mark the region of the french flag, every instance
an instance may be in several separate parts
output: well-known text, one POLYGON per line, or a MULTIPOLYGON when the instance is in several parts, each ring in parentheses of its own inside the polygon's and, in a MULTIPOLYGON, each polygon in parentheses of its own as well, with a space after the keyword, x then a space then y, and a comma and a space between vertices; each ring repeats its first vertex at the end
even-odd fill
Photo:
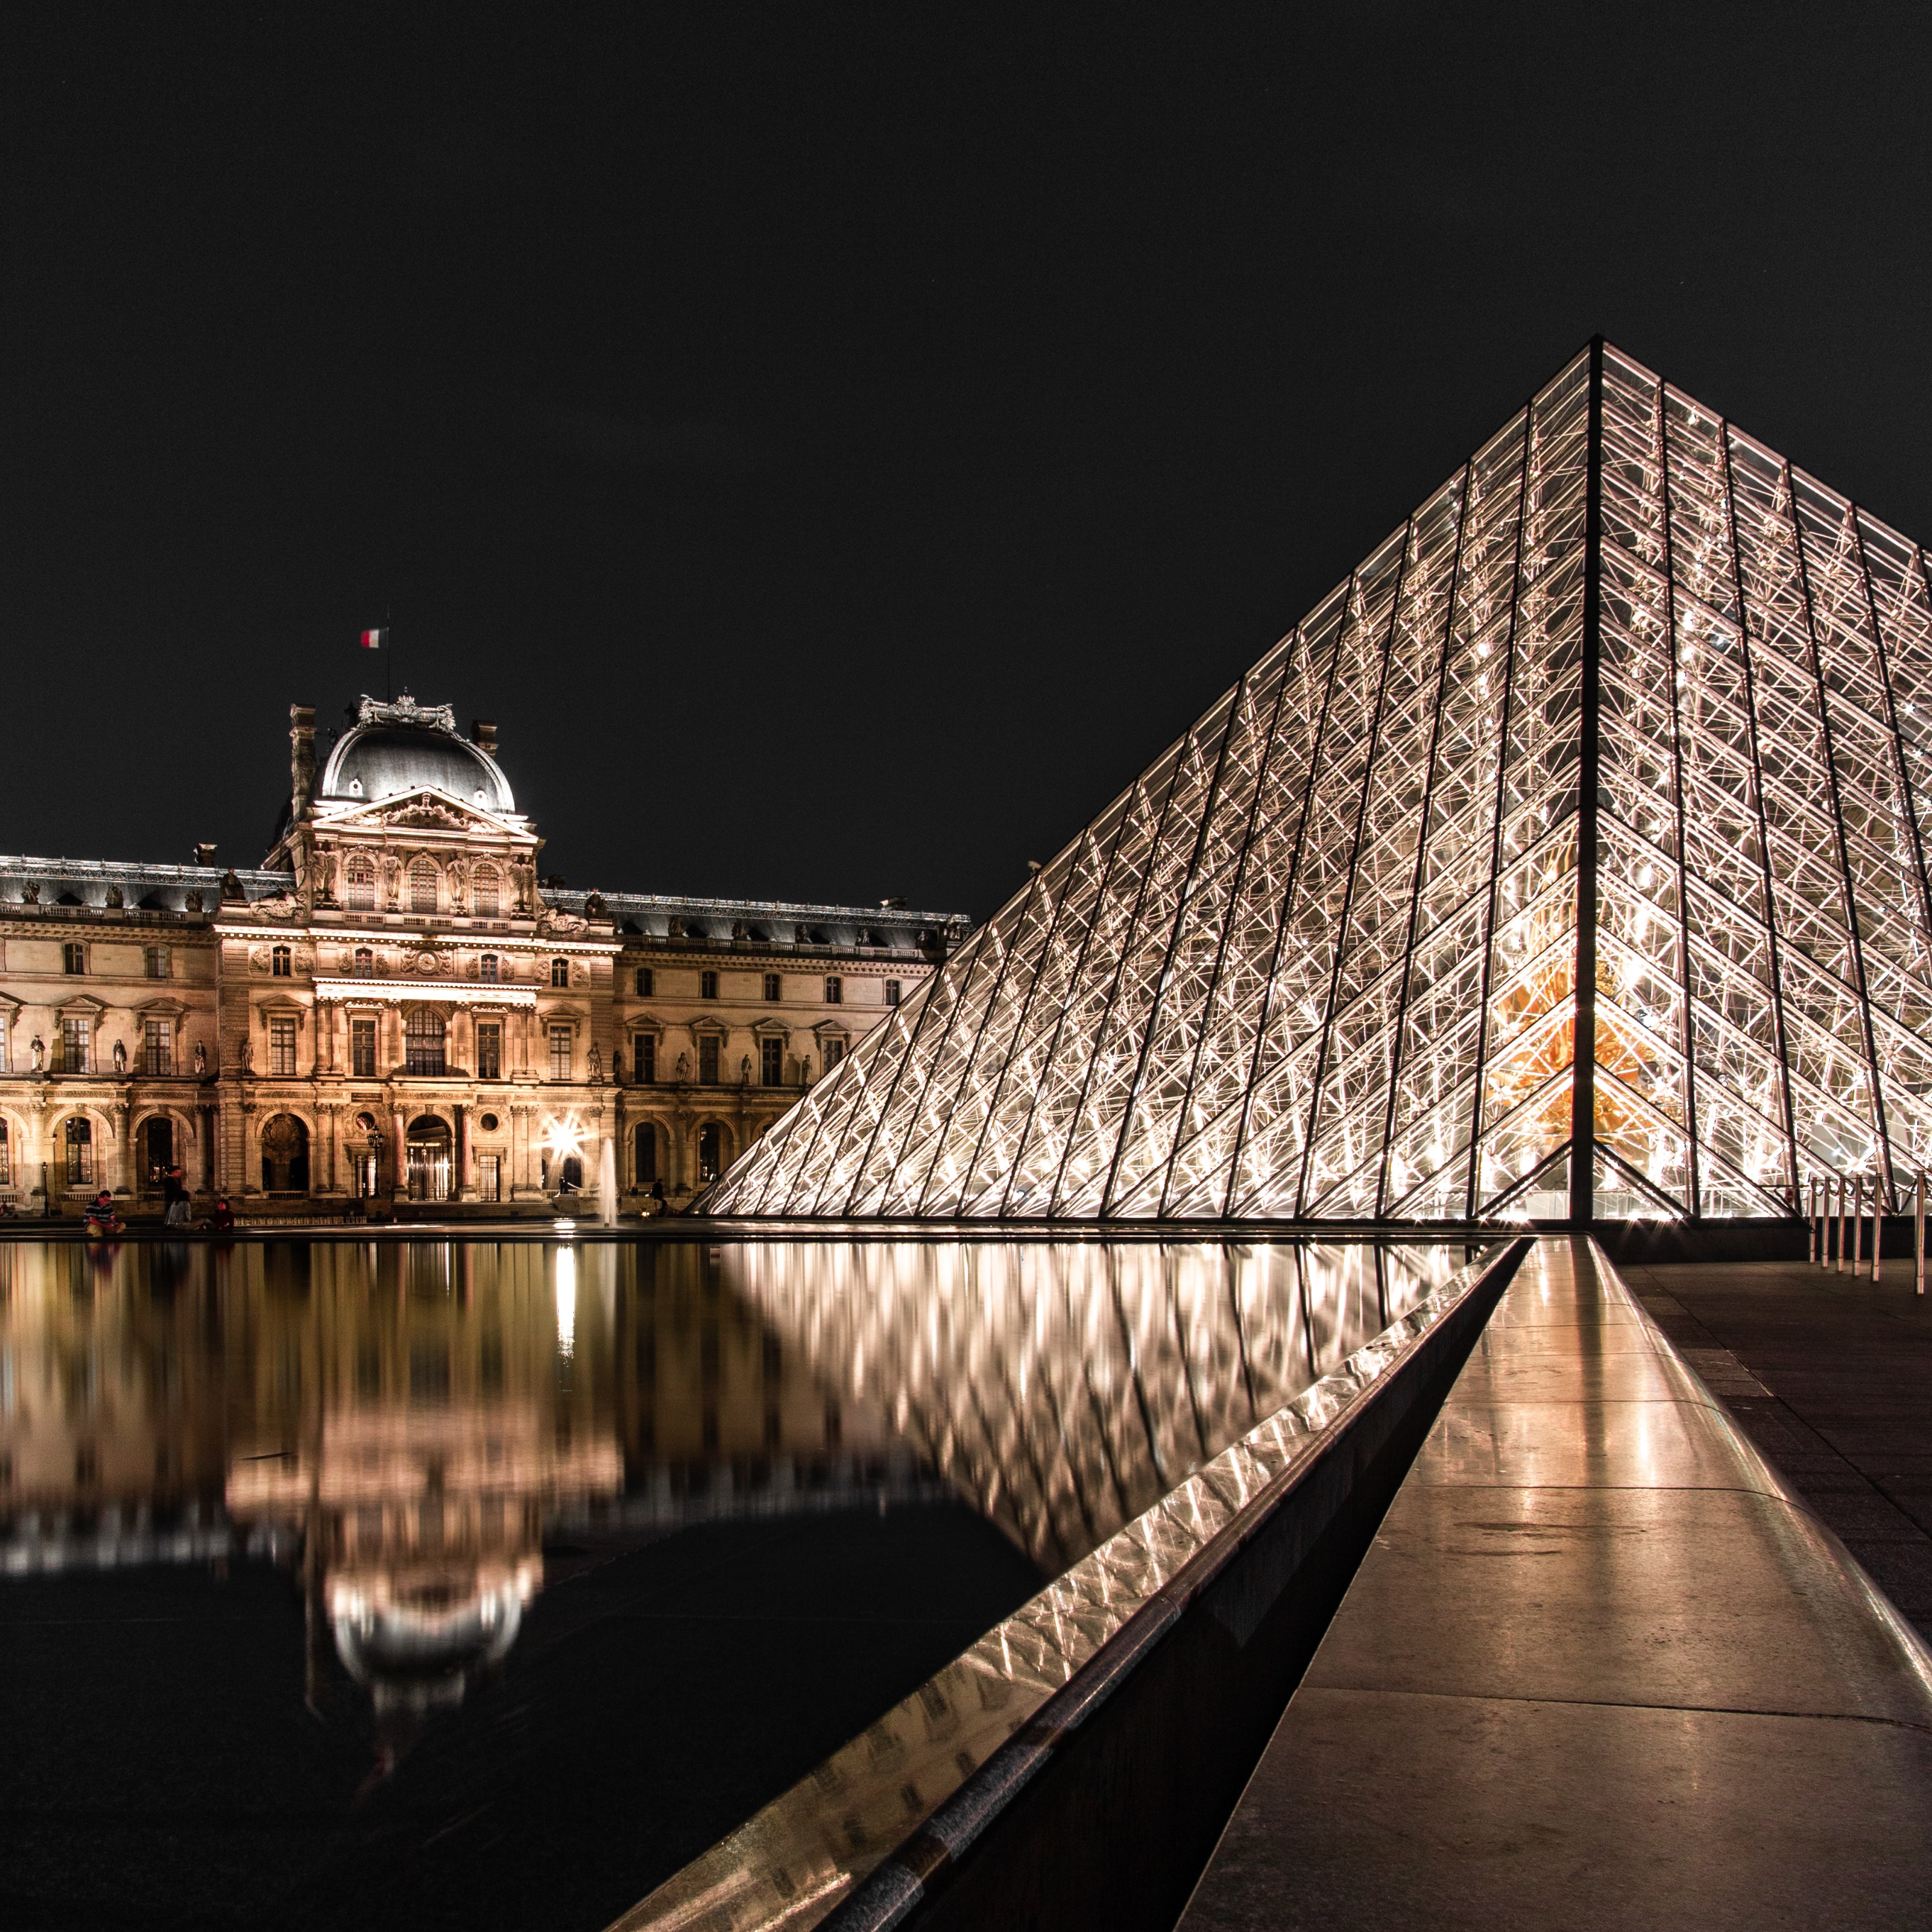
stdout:
POLYGON ((386 638, 387 632, 386 628, 364 629, 359 634, 360 647, 367 650, 376 650, 382 647, 386 638))

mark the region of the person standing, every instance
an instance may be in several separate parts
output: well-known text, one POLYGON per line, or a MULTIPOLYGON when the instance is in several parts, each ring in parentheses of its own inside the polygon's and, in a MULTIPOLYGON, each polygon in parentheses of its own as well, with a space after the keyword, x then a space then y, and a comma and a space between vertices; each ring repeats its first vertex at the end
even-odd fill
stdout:
POLYGON ((178 1162, 167 1166, 163 1172, 162 1181, 164 1204, 164 1225, 172 1227, 189 1224, 190 1202, 183 1170, 178 1162))

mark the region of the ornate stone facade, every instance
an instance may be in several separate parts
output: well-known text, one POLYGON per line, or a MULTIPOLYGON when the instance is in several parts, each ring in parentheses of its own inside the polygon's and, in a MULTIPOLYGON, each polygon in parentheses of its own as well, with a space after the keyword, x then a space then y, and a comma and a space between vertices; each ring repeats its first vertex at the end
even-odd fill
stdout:
POLYGON ((686 1203, 902 998, 909 998, 967 928, 963 915, 568 890, 538 880, 539 838, 496 760, 494 727, 480 722, 462 737, 449 709, 404 698, 390 704, 367 698, 318 767, 313 710, 291 707, 291 794, 274 844, 258 870, 0 856, 0 1198, 22 1212, 63 1211, 104 1186, 138 1204, 158 1197, 158 1169, 178 1161, 196 1192, 326 1215, 366 1198, 538 1211, 577 1191, 596 1194, 605 1162, 626 1203, 686 1203))

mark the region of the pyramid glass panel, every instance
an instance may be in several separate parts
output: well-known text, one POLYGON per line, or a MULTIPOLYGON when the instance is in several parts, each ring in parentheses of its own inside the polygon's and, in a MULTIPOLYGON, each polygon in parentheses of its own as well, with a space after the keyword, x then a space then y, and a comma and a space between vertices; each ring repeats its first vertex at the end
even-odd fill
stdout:
POLYGON ((704 1202, 715 1214, 848 1218, 1414 1222, 1780 1214, 1814 1168, 1864 1166, 1896 1180, 1932 1164, 1932 595, 1921 549, 1606 344, 1577 356, 962 946, 943 970, 742 1159, 704 1202))

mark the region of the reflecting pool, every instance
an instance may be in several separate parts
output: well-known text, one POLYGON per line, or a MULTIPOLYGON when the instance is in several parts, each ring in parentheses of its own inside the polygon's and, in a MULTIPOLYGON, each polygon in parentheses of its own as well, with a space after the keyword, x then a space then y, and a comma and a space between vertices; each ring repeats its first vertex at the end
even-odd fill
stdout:
POLYGON ((0 1244, 0 1701, 9 1741, 0 1829, 10 1918, 64 1924, 106 1916, 165 1924, 602 1927, 912 1692, 1028 1598, 1396 1317, 1466 1259, 1460 1246, 772 1241, 718 1247, 665 1242, 0 1244))

